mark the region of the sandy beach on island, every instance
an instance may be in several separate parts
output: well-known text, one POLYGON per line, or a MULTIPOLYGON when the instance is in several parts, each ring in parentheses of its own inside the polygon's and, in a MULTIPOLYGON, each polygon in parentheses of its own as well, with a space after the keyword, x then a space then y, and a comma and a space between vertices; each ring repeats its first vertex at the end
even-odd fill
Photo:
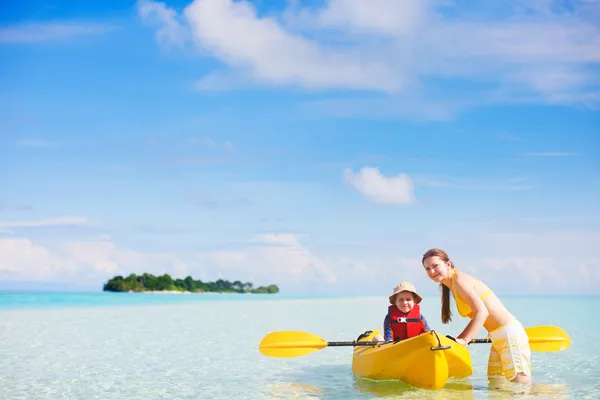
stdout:
POLYGON ((251 295, 254 293, 248 292, 241 293, 231 292, 201 292, 179 291, 142 291, 138 292, 129 290, 127 293, 138 294, 194 294, 211 295, 234 294, 238 294, 242 295, 244 294, 251 295))

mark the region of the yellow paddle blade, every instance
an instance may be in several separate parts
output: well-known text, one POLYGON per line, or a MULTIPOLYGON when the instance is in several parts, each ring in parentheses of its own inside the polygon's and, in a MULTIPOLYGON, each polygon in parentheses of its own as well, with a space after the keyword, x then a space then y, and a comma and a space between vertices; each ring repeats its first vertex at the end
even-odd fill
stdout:
POLYGON ((530 347, 532 351, 543 352, 554 352, 564 350, 570 347, 570 339, 567 333, 561 328, 554 326, 535 326, 524 329, 528 335, 530 347))
POLYGON ((315 335, 306 332, 294 331, 279 331, 267 334, 260 343, 259 348, 260 352, 264 355, 272 357, 289 358, 305 355, 321 349, 327 347, 328 343, 323 339, 315 335))

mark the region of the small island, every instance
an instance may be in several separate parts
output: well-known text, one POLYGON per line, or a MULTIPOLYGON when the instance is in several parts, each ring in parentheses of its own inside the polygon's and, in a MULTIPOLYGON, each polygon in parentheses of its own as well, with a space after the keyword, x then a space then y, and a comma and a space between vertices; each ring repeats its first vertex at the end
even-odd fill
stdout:
POLYGON ((253 284, 249 282, 243 283, 238 280, 231 282, 227 280, 220 279, 214 282, 203 282, 200 280, 194 280, 190 275, 183 279, 174 279, 168 274, 164 274, 158 277, 147 273, 141 275, 131 274, 125 278, 121 276, 116 276, 108 281, 103 287, 103 291, 116 292, 160 292, 223 293, 258 293, 271 294, 279 292, 279 288, 273 284, 266 286, 262 286, 255 288, 253 284))

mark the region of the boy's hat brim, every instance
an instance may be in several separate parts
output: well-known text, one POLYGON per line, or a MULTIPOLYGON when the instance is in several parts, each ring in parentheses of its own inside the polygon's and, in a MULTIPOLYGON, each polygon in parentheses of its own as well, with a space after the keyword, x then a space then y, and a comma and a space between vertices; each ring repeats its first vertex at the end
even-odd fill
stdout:
POLYGON ((412 283, 408 282, 401 282, 397 285, 396 285, 391 296, 389 296, 389 300, 391 304, 394 304, 394 299, 395 295, 403 291, 407 291, 412 292, 415 298, 415 304, 419 304, 422 300, 422 298, 417 292, 415 287, 412 283))

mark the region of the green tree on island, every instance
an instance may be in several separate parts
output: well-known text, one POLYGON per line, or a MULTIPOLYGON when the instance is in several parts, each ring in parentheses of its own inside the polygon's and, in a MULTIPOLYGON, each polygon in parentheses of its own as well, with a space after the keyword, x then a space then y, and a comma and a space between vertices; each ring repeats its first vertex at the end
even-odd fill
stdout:
POLYGON ((155 291, 208 292, 231 293, 278 293, 279 289, 276 285, 272 284, 266 287, 262 286, 255 288, 251 282, 242 282, 238 280, 231 282, 227 280, 219 279, 214 282, 203 282, 200 280, 194 280, 190 275, 183 279, 173 279, 168 273, 157 277, 151 274, 145 273, 142 275, 131 274, 125 278, 119 275, 109 280, 103 287, 103 291, 118 292, 127 292, 131 291, 136 292, 155 291))

